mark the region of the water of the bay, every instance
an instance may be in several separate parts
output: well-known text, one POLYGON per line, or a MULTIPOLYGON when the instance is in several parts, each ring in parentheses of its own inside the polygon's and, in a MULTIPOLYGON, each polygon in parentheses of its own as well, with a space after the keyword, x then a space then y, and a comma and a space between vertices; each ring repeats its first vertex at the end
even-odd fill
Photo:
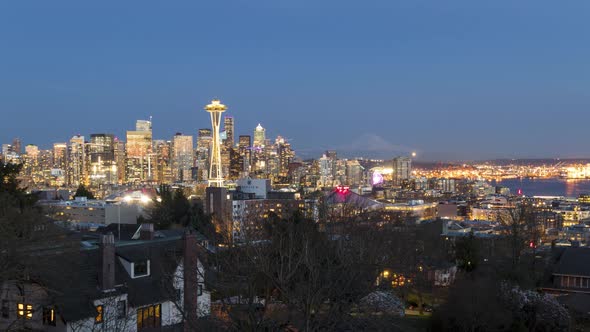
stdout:
POLYGON ((492 180, 492 184, 510 188, 512 194, 516 194, 519 189, 521 189, 523 195, 530 196, 554 196, 577 197, 582 193, 590 193, 590 180, 572 180, 556 178, 548 179, 535 179, 524 178, 520 179, 508 179, 496 182, 492 180))

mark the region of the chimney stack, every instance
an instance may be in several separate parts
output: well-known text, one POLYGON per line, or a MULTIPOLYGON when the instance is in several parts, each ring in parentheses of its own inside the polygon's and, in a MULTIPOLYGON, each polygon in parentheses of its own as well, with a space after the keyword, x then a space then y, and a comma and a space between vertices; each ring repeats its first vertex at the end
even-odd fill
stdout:
POLYGON ((101 270, 99 273, 99 285, 102 291, 110 290, 115 288, 115 246, 114 235, 111 233, 107 233, 109 234, 101 235, 99 247, 101 264, 101 270))
POLYGON ((184 286, 184 306, 186 320, 184 323, 184 332, 195 331, 195 326, 197 319, 197 305, 198 283, 198 270, 197 243, 196 236, 193 231, 187 229, 183 237, 183 254, 184 268, 183 272, 184 286))
POLYGON ((140 240, 152 240, 154 237, 154 225, 150 223, 144 223, 146 224, 141 224, 140 229, 140 240))

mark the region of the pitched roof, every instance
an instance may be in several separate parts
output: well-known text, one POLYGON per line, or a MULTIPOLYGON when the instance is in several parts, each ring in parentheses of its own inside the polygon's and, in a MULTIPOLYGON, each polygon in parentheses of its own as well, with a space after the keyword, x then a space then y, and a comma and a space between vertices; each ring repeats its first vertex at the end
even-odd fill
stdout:
POLYGON ((130 246, 116 249, 117 255, 121 255, 133 256, 135 260, 144 260, 149 259, 150 263, 150 275, 133 279, 124 269, 119 260, 115 271, 116 275, 116 283, 121 285, 126 285, 128 289, 128 300, 130 304, 135 307, 161 302, 168 300, 174 300, 175 294, 172 285, 172 280, 176 269, 182 258, 182 241, 177 240, 175 241, 158 241, 150 242, 146 241, 144 245, 134 247, 130 246))
POLYGON ((335 190, 326 195, 326 202, 328 205, 343 204, 349 204, 355 207, 364 209, 369 208, 377 208, 383 206, 383 204, 371 199, 362 196, 350 191, 343 193, 335 190))
POLYGON ((98 299, 105 298, 118 294, 127 293, 129 305, 135 307, 172 300, 177 296, 172 286, 172 279, 175 271, 183 256, 183 244, 182 237, 171 237, 166 239, 158 239, 147 241, 139 241, 117 244, 115 248, 115 281, 116 287, 113 292, 105 293, 99 287, 98 276, 101 270, 101 264, 100 249, 96 247, 85 250, 81 250, 79 259, 65 264, 69 265, 58 267, 72 272, 65 276, 46 279, 42 273, 42 282, 55 291, 50 295, 62 316, 68 321, 75 321, 96 315, 93 301, 98 299), (132 279, 117 257, 132 257, 131 261, 150 260, 150 275, 132 279))
POLYGON ((590 248, 576 248, 572 247, 570 248, 566 248, 560 258, 556 268, 553 274, 568 275, 586 276, 590 277, 590 264, 588 264, 590 261, 590 248))

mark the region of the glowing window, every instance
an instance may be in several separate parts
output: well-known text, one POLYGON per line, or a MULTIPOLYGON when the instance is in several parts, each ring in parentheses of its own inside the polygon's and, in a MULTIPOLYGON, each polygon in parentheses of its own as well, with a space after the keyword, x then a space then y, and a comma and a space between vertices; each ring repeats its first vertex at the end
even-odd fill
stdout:
POLYGON ((18 303, 17 306, 17 317, 19 318, 32 319, 33 313, 33 308, 31 304, 18 303))
POLYGON ((56 326, 55 309, 51 307, 44 307, 43 310, 43 325, 56 326))
POLYGON ((102 323, 103 321, 103 307, 102 305, 98 305, 97 307, 96 305, 96 310, 95 323, 102 323))
POLYGON ((156 304, 158 305, 154 305, 142 308, 137 309, 137 329, 139 330, 153 328, 161 326, 161 304, 156 304))

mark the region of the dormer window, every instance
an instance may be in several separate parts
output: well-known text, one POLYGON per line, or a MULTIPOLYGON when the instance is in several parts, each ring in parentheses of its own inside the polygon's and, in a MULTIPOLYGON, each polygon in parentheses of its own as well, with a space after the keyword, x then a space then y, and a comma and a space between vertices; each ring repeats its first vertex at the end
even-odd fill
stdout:
POLYGON ((133 278, 143 277, 144 276, 148 276, 150 273, 150 264, 149 260, 145 260, 143 261, 139 261, 133 262, 133 278))

